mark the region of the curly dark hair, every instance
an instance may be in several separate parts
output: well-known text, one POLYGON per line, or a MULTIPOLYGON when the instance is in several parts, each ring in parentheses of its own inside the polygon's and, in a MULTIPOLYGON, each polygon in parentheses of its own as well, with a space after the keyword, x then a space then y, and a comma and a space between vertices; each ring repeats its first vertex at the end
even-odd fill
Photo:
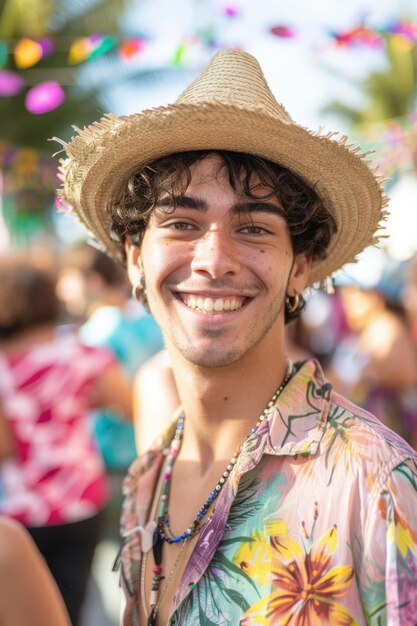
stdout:
MULTIPOLYGON (((119 243, 120 257, 122 261, 126 261, 124 246, 125 240, 128 236, 134 245, 140 246, 151 215, 159 199, 163 196, 169 196, 175 209, 175 198, 185 192, 191 181, 191 166, 209 155, 219 155, 221 162, 219 169, 225 167, 230 185, 238 196, 257 200, 278 197, 284 210, 294 254, 304 253, 312 260, 325 258, 331 238, 336 231, 335 221, 313 189, 286 168, 262 158, 252 155, 220 150, 203 150, 178 153, 163 157, 141 168, 130 179, 124 193, 117 202, 107 208, 111 221, 111 238, 119 243), (258 177, 261 185, 271 187, 271 191, 266 195, 257 195, 258 185, 254 186, 253 182, 254 174, 258 177)), ((285 312, 286 323, 297 317, 305 306, 305 300, 301 295, 299 307, 292 313, 285 312)))

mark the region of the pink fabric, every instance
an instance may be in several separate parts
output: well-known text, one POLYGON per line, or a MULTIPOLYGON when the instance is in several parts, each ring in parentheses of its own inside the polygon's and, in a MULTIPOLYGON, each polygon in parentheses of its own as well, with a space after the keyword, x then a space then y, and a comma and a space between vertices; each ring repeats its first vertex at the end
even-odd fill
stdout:
POLYGON ((3 465, 0 471, 3 492, 0 498, 0 512, 21 522, 27 526, 41 526, 73 522, 93 516, 106 504, 110 493, 103 463, 90 432, 87 418, 92 399, 93 383, 114 359, 109 351, 84 346, 75 335, 65 334, 34 348, 0 356, 0 398, 3 410, 11 426, 16 442, 17 454, 15 459, 3 465))

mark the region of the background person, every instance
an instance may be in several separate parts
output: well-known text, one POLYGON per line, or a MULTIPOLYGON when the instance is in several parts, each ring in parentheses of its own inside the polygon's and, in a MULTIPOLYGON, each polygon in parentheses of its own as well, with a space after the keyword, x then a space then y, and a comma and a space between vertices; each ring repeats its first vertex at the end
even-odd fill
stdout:
POLYGON ((338 289, 348 328, 345 336, 340 339, 335 349, 329 371, 329 378, 341 393, 370 412, 376 415, 415 448, 417 443, 417 352, 413 344, 401 302, 400 290, 394 294, 395 276, 391 276, 386 286, 386 278, 373 287, 364 288, 358 285, 344 285, 338 289))
POLYGON ((0 257, 0 406, 13 438, 14 454, 5 458, 0 466, 0 481, 3 491, 0 501, 0 512, 26 526, 48 565, 63 595, 72 623, 76 626, 84 598, 94 551, 100 536, 103 511, 109 497, 109 487, 104 465, 88 428, 87 415, 93 407, 114 405, 121 415, 131 416, 131 386, 110 352, 82 344, 77 334, 62 331, 58 325, 61 309, 55 290, 55 279, 50 271, 29 259, 14 257, 0 257))
MULTIPOLYGON (((81 243, 69 249, 62 255, 60 274, 58 282, 58 293, 72 319, 80 325, 80 337, 86 345, 107 348, 112 352, 128 377, 132 382, 137 371, 150 357, 163 348, 163 339, 161 331, 153 318, 145 309, 142 304, 132 299, 131 288, 125 269, 118 264, 107 254, 85 243, 81 243)), ((92 419, 94 433, 107 468, 115 478, 122 472, 123 474, 136 456, 135 435, 143 429, 148 429, 150 438, 155 438, 158 432, 152 419, 145 419, 145 426, 140 426, 138 417, 134 417, 135 424, 125 422, 109 408, 94 411, 92 419)), ((150 381, 142 391, 147 397, 160 398, 156 381, 150 381)), ((117 493, 120 493, 119 479, 117 483, 117 493)), ((140 434, 136 440, 140 442, 140 434)))

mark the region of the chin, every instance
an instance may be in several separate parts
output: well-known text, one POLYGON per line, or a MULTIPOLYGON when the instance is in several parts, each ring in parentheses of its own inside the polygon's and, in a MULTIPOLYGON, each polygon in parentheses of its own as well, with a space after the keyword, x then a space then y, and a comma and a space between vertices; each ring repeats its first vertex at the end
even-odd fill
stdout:
POLYGON ((237 351, 231 351, 220 353, 216 351, 204 350, 198 350, 194 348, 186 348, 179 346, 177 346, 183 357, 188 361, 199 367, 210 368, 221 368, 231 365, 240 359, 242 355, 237 351))

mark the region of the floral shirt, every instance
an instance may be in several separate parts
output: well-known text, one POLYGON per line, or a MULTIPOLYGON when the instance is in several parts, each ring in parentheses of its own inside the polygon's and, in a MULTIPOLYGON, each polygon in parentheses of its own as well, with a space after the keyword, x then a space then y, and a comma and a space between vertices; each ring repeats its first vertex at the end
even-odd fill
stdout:
POLYGON ((16 456, 0 465, 0 479, 3 489, 0 499, 0 513, 13 518, 30 527, 46 526, 74 522, 93 516, 104 507, 109 497, 109 485, 102 459, 91 435, 87 419, 92 400, 93 385, 97 378, 114 360, 112 354, 103 349, 87 347, 81 343, 75 334, 58 334, 54 339, 31 348, 7 354, 0 355, 0 402, 13 434, 16 450, 16 456))
MULTIPOLYGON (((297 364, 297 371, 256 433, 248 438, 237 462, 217 501, 214 515, 199 535, 171 607, 170 626, 282 625, 295 626, 334 625, 415 626, 417 618, 417 454, 400 438, 370 414, 357 407, 333 391, 316 361, 297 364)), ((137 607, 140 589, 141 534, 137 526, 145 526, 147 513, 164 456, 162 449, 156 449, 136 460, 124 482, 125 501, 122 516, 122 534, 125 538, 121 561, 121 583, 125 593, 126 603, 122 625, 138 624, 137 607)))

